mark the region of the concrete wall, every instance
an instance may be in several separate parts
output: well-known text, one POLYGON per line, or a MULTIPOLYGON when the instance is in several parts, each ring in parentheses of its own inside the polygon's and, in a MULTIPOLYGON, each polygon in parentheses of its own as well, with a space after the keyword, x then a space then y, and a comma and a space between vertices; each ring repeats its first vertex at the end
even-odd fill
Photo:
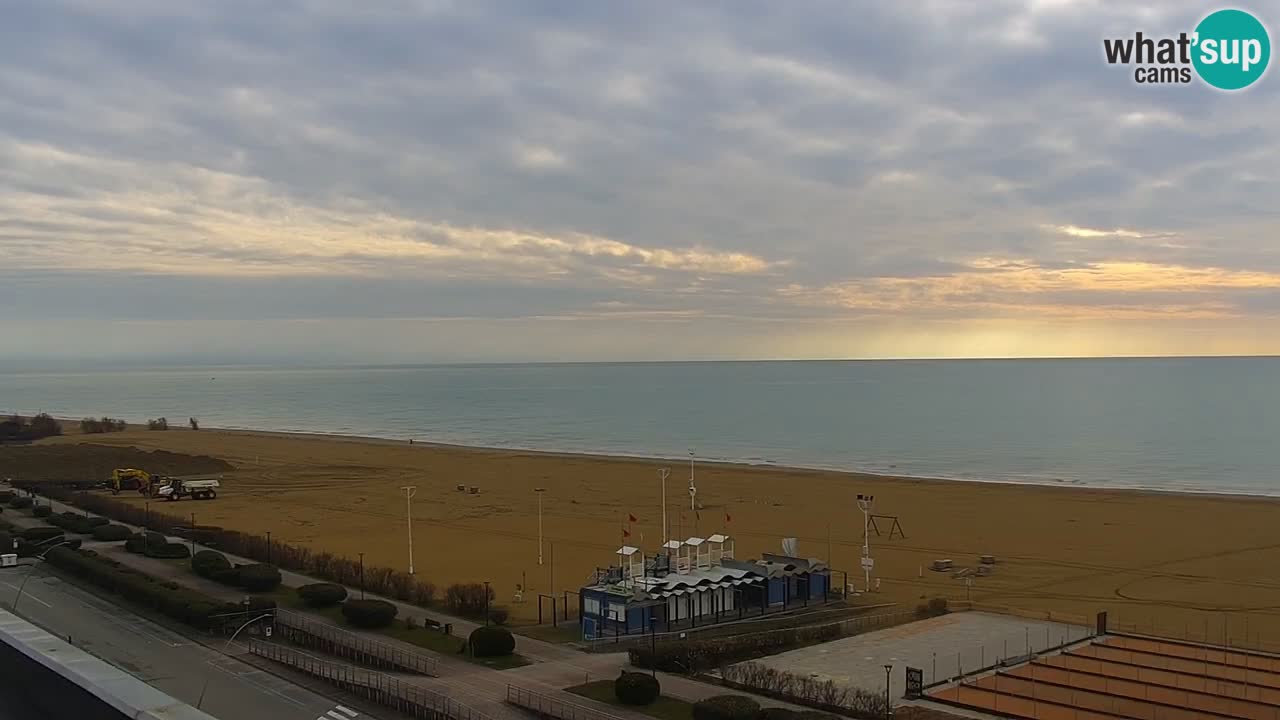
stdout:
POLYGON ((105 720, 214 720, 211 716, 180 702, 105 662, 69 644, 9 612, 0 611, 0 691, 48 718, 89 718, 105 720))

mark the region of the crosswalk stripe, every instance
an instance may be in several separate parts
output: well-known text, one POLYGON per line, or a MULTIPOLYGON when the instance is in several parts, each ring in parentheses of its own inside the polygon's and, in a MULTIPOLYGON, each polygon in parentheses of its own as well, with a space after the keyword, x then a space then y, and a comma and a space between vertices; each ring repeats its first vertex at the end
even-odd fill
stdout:
POLYGON ((344 713, 352 718, 357 717, 359 713, 346 707, 341 705, 337 705, 336 709, 344 713))

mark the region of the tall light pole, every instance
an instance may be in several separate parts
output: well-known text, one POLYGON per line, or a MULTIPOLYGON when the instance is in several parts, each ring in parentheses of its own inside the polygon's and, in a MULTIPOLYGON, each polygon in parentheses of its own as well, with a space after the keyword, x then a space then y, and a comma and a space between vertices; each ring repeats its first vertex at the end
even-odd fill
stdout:
POLYGON ((892 717, 891 710, 890 691, 891 673, 893 666, 892 664, 885 664, 884 666, 886 673, 885 700, 886 705, 884 716, 887 720, 892 717))
POLYGON ((689 450, 690 462, 689 491, 691 506, 691 511, 696 511, 696 488, 694 478, 694 451, 692 448, 689 450))
POLYGON ((658 472, 661 483, 662 511, 662 520, 663 524, 662 537, 664 548, 668 541, 667 506, 665 497, 666 481, 670 474, 670 468, 663 467, 658 472))
MULTIPOLYGON (((274 617, 274 612, 269 612, 250 619, 238 627, 233 633, 224 646, 222 653, 226 655, 228 654, 232 643, 240 632, 252 624, 260 620, 274 617)), ((211 673, 206 673, 206 678, 199 697, 196 708, 200 708, 207 690, 211 673)))
POLYGON ((870 592, 870 573, 873 566, 873 561, 870 554, 869 539, 869 522, 874 496, 857 494, 857 503, 864 516, 864 541, 862 551, 861 565, 864 571, 865 587, 865 592, 870 592))
POLYGON ((406 486, 401 488, 405 492, 406 498, 407 527, 408 539, 408 574, 414 575, 413 554, 412 527, 411 500, 416 493, 416 486, 406 486))
MULTIPOLYGON (((30 578, 37 563, 33 562, 28 568, 17 590, 11 611, 16 614, 18 604, 21 598, 27 582, 30 578)), ((44 556, 50 551, 69 542, 64 538, 59 537, 57 542, 39 553, 33 557, 40 561, 44 561, 44 556)), ((41 543, 36 543, 37 546, 41 543)), ((41 542, 48 542, 47 540, 41 542)))
POLYGON ((543 498, 546 488, 541 487, 537 487, 533 489, 537 496, 538 508, 538 562, 541 567, 544 564, 543 551, 543 498))

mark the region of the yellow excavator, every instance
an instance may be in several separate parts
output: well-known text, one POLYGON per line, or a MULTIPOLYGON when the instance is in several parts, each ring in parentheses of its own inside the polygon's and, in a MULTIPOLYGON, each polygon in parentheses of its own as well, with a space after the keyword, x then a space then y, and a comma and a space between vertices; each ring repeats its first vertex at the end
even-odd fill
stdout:
POLYGON ((220 484, 218 475, 206 475, 173 477, 148 473, 147 471, 133 468, 122 468, 113 470, 110 485, 111 492, 117 495, 123 490, 135 490, 146 497, 179 500, 186 496, 195 499, 215 499, 220 484))

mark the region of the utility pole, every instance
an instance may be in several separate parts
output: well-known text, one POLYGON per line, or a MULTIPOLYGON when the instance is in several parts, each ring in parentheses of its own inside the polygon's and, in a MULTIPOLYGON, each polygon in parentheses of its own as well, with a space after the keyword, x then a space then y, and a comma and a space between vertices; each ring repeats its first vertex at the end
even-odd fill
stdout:
POLYGON ((543 498, 546 488, 540 487, 536 487, 533 491, 537 494, 538 512, 538 562, 540 566, 544 564, 543 551, 543 498))
POLYGON ((694 477, 694 451, 692 448, 689 450, 690 462, 689 490, 690 500, 690 505, 691 511, 696 511, 696 494, 697 492, 694 477))
POLYGON ((191 518, 191 552, 194 557, 195 551, 195 543, 196 517, 195 513, 192 513, 191 518))
POLYGON ((406 486, 401 488, 405 493, 406 497, 407 529, 408 545, 408 575, 414 575, 413 552, 412 529, 411 499, 416 495, 416 486, 406 486))
POLYGON ((360 582, 361 600, 365 599, 364 570, 364 552, 359 552, 359 574, 360 582))

